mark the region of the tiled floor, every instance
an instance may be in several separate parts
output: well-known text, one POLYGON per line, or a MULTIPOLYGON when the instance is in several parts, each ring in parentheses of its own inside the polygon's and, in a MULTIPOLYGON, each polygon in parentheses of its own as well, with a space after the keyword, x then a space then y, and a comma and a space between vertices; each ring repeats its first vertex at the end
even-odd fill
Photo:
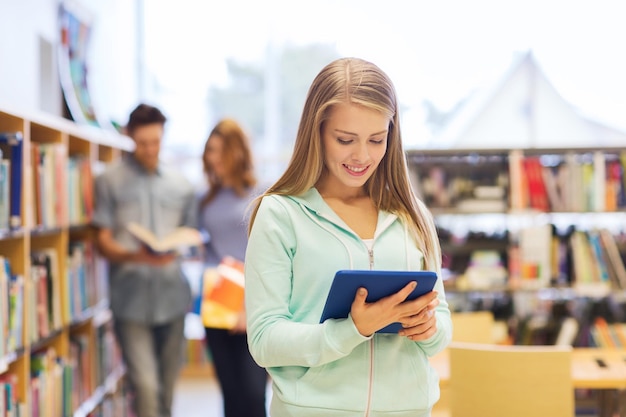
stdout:
MULTIPOLYGON (((221 396, 218 385, 214 379, 210 377, 205 378, 197 377, 191 378, 182 378, 178 383, 175 395, 174 404, 173 417, 223 417, 221 396)), ((449 417, 448 411, 444 409, 437 409, 433 411, 432 417, 449 417)), ((578 417, 595 417, 595 414, 578 410, 582 412, 576 415, 578 417)), ((271 397, 271 389, 268 384, 268 402, 271 397)))
MULTIPOLYGON (((212 378, 192 377, 194 378, 183 378, 179 381, 176 389, 173 407, 173 417, 223 417, 222 402, 220 391, 216 381, 212 378)), ((271 389, 268 383, 267 399, 271 398, 271 389)))
POLYGON ((175 394, 173 408, 173 417, 223 417, 222 406, 222 401, 218 386, 214 379, 210 378, 183 378, 178 383, 175 394))

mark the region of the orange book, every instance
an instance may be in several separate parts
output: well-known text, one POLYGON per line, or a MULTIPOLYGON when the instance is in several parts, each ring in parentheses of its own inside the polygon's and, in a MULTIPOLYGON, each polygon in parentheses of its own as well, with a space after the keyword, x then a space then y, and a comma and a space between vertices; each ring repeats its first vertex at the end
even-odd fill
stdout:
POLYGON ((218 266, 217 268, 208 268, 203 272, 202 289, 202 301, 200 313, 203 324, 207 327, 220 328, 233 328, 236 324, 240 314, 244 307, 244 267, 243 262, 231 257, 225 257, 218 266))
POLYGON ((93 174, 91 168, 91 163, 87 158, 79 160, 80 182, 80 186, 82 198, 82 211, 81 216, 84 216, 84 220, 87 222, 91 220, 93 213, 94 204, 93 187, 93 174))
POLYGON ((210 299, 234 311, 238 311, 243 308, 244 296, 243 264, 235 259, 226 257, 220 264, 217 269, 218 279, 208 297, 210 299))

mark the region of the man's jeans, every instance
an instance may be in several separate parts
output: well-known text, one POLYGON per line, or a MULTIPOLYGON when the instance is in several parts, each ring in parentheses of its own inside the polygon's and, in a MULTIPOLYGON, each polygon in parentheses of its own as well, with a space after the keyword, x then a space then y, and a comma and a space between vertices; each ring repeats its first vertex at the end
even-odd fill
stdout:
POLYGON ((130 383, 134 397, 135 411, 138 417, 171 417, 171 409, 175 382, 179 374, 182 363, 184 347, 184 316, 168 323, 156 325, 150 325, 129 321, 115 320, 115 332, 123 356, 127 377, 130 383))

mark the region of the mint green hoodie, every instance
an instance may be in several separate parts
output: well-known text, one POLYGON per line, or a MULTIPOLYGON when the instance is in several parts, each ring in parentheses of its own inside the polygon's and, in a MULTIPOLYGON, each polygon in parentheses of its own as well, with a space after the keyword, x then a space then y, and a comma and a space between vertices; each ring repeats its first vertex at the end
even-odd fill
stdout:
POLYGON ((441 277, 435 286, 440 302, 436 309, 437 333, 429 339, 418 343, 394 334, 377 334, 366 338, 358 332, 351 318, 319 322, 326 297, 336 270, 344 269, 421 270, 424 258, 410 237, 407 229, 394 214, 380 212, 371 255, 362 240, 327 205, 316 189, 312 188, 300 197, 269 196, 262 199, 249 239, 245 262, 247 329, 251 354, 260 366, 265 367, 272 378, 273 396, 270 410, 272 417, 376 416, 413 417, 430 415, 430 409, 439 397, 438 376, 426 359, 444 349, 451 339, 452 327, 441 277))

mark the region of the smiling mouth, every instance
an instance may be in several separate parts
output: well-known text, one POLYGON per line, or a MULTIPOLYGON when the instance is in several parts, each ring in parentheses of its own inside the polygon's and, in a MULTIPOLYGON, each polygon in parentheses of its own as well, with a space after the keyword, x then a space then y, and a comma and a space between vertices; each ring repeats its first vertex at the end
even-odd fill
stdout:
POLYGON ((360 176, 358 175, 363 175, 367 170, 369 166, 361 167, 354 166, 343 164, 345 165, 343 165, 350 174, 360 176))

